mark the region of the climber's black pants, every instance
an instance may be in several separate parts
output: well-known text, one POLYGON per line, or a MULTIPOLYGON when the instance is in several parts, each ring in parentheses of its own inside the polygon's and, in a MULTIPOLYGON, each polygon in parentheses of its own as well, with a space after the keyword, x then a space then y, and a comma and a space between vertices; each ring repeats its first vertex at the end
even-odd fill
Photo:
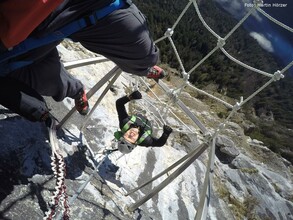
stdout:
POLYGON ((42 96, 41 96, 34 90, 23 83, 17 80, 7 77, 0 77, 0 104, 9 109, 19 114, 29 120, 34 121, 40 121, 41 117, 48 111, 46 104, 42 96))

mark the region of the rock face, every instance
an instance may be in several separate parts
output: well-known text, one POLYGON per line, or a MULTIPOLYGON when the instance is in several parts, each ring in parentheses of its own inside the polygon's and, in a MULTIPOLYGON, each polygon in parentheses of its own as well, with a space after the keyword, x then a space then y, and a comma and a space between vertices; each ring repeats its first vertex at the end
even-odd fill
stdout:
POLYGON ((227 169, 223 166, 225 172, 224 176, 226 176, 226 182, 230 193, 230 197, 242 202, 248 206, 246 211, 248 216, 252 217, 255 216, 272 219, 293 219, 292 213, 293 205, 289 195, 290 193, 292 196, 292 185, 288 179, 288 173, 276 173, 272 171, 264 164, 260 164, 241 154, 231 163, 233 169, 227 169))
POLYGON ((227 137, 228 136, 219 135, 217 138, 216 145, 217 149, 216 150, 216 154, 219 159, 223 163, 231 163, 240 153, 239 151, 232 140, 227 137))
MULTIPOLYGON (((84 118, 76 113, 63 130, 58 132, 58 142, 66 163, 66 174, 65 183, 70 205, 70 219, 78 220, 97 219, 114 220, 118 219, 127 220, 136 219, 177 220, 194 219, 206 170, 205 162, 207 158, 208 152, 206 152, 170 184, 160 192, 133 212, 129 212, 127 208, 146 195, 167 177, 172 171, 128 197, 125 193, 140 185, 159 173, 184 156, 204 139, 200 133, 190 135, 187 130, 182 129, 173 132, 165 147, 159 148, 148 148, 138 147, 130 154, 122 155, 118 152, 110 155, 104 159, 103 163, 99 163, 104 157, 99 154, 100 150, 113 145, 113 132, 117 130, 118 122, 114 104, 116 99, 125 93, 120 80, 115 85, 115 94, 110 91, 92 116, 86 129, 81 133, 79 129, 84 118), (88 180, 88 183, 81 189, 88 180)), ((208 219, 216 220, 229 219, 292 219, 293 207, 292 199, 293 195, 292 165, 272 152, 260 142, 246 137, 240 127, 234 123, 230 123, 226 130, 218 136, 216 144, 216 157, 212 189, 212 195, 208 212, 208 219)), ((40 123, 32 123, 8 111, 0 106, 0 178, 0 219, 11 219, 15 220, 32 219, 42 219, 49 208, 49 201, 55 189, 56 182, 51 167, 51 148, 48 142, 48 134, 45 125, 40 123)), ((87 89, 92 87, 94 82, 101 78, 100 71, 104 74, 113 67, 112 63, 95 67, 84 67, 71 72, 85 83, 87 89)), ((213 114, 209 112, 209 107, 200 101, 189 95, 186 99, 188 104, 196 106, 189 106, 191 110, 208 124, 219 124, 219 119, 213 114)), ((49 106, 56 117, 61 120, 74 103, 69 98, 59 104, 47 98, 49 106)), ((74 59, 80 58, 76 52, 61 48, 62 53, 69 53, 65 56, 74 59)), ((175 128, 178 124, 175 118, 166 119, 175 128)), ((58 208, 55 219, 62 218, 58 208)), ((98 100, 96 95, 92 100, 98 100)), ((211 125, 210 129, 216 128, 211 125)))

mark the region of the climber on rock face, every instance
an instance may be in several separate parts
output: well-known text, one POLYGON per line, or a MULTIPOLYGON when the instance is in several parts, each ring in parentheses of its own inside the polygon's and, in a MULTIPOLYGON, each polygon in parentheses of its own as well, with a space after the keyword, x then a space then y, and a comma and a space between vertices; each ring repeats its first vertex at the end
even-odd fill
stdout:
POLYGON ((119 124, 120 130, 116 131, 114 135, 118 142, 118 150, 123 153, 129 153, 138 145, 148 147, 150 146, 155 147, 159 147, 164 146, 173 129, 170 126, 166 125, 163 126, 163 133, 160 138, 152 137, 152 126, 150 122, 146 117, 141 114, 128 115, 127 110, 126 112, 125 104, 132 100, 137 100, 142 98, 142 94, 138 91, 134 91, 128 96, 124 96, 120 98, 116 101, 116 107, 118 114, 119 124))
POLYGON ((26 1, 11 0, 0 2, 0 82, 5 86, 0 88, 0 104, 13 111, 29 119, 28 115, 35 111, 33 121, 40 121, 44 120, 43 114, 47 114, 49 110, 44 107, 44 101, 39 96, 50 96, 56 101, 62 101, 66 96, 75 100, 75 107, 80 114, 87 115, 89 108, 84 86, 81 81, 69 74, 62 64, 56 47, 65 37, 79 43, 87 49, 104 56, 113 62, 124 71, 140 76, 156 79, 166 76, 166 72, 156 65, 159 58, 159 50, 154 44, 149 32, 144 15, 140 11, 130 0, 89 0, 79 1, 69 0, 59 1, 49 8, 45 5, 53 1, 40 1, 36 0, 26 1), (23 40, 19 39, 15 40, 8 35, 24 29, 29 31, 23 40), (71 31, 69 36, 52 40, 51 35, 59 36, 53 33, 61 33, 65 29, 71 31), (28 13, 29 7, 31 3, 31 11, 38 9, 44 13, 28 13), (70 30, 81 24, 85 25, 79 30, 70 30), (15 91, 16 85, 22 85, 15 91), (35 26, 20 26, 30 24, 35 26), (15 14, 23 11, 23 14, 15 14), (31 18, 35 22, 29 22, 31 18), (15 24, 12 28, 9 24, 15 24), (22 47, 23 41, 26 47, 22 47))

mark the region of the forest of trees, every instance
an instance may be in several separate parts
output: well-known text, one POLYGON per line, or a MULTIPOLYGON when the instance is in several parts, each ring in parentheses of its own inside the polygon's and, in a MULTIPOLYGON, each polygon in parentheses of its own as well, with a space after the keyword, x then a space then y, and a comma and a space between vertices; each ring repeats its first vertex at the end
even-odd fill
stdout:
MULTIPOLYGON (((260 121, 253 123, 258 123, 257 129, 250 131, 250 135, 263 141, 272 149, 281 154, 285 154, 285 157, 291 157, 291 163, 293 156, 292 137, 289 137, 286 130, 293 129, 293 79, 287 76, 285 80, 281 80, 274 83, 256 96, 252 101, 247 104, 247 109, 254 108, 257 113, 261 111, 272 112, 275 120, 273 125, 260 121), (269 132, 266 130, 271 126, 269 132)), ((226 91, 227 95, 238 100, 240 96, 248 97, 258 88, 270 79, 242 67, 228 59, 221 51, 218 51, 191 73, 190 80, 197 87, 202 88, 211 83, 218 85, 218 92, 226 91)), ((205 28, 196 14, 194 7, 190 7, 185 15, 176 27, 173 38, 175 42, 176 46, 187 72, 194 66, 216 46, 217 42, 216 38, 209 32, 205 28)), ((240 27, 227 41, 224 47, 227 52, 239 60, 253 67, 273 74, 276 70, 280 70, 284 67, 279 64, 272 54, 262 49, 244 28, 240 27)), ((151 33, 154 39, 162 37, 167 29, 172 27, 188 1, 166 0, 159 1, 155 0, 135 0, 136 4, 146 16, 151 33)), ((238 22, 218 7, 214 1, 210 0, 206 1, 200 1, 200 10, 202 15, 206 22, 219 36, 224 37, 238 22)), ((179 64, 168 40, 165 40, 157 44, 161 51, 161 62, 166 63, 171 67, 179 70, 179 64)), ((247 118, 251 116, 247 112, 247 118)))

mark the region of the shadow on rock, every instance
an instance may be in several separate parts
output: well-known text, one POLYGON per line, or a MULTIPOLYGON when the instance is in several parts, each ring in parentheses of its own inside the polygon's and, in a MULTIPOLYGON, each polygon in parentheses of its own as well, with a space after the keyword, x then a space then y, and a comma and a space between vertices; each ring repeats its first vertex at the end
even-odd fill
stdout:
POLYGON ((39 207, 44 213, 47 209, 46 204, 40 192, 43 190, 45 181, 40 184, 36 184, 30 179, 37 174, 41 176, 52 175, 50 154, 51 153, 51 149, 47 141, 47 131, 43 123, 34 123, 14 115, 4 115, 0 121, 0 147, 0 179, 0 219, 10 219, 12 215, 21 217, 22 211, 28 208, 23 204, 28 204, 26 201, 37 199, 39 207))
POLYGON ((0 120, 0 127, 5 128, 6 129, 0 129, 0 146, 1 144, 0 153, 0 176, 1 180, 0 185, 0 201, 2 201, 6 196, 10 194, 14 187, 14 185, 24 184, 28 184, 28 178, 36 174, 40 174, 43 175, 52 173, 50 162, 50 150, 44 131, 42 123, 34 123, 16 116, 0 120))
POLYGON ((23 177, 21 174, 20 169, 21 167, 15 155, 11 151, 11 155, 3 157, 2 158, 3 154, 0 158, 0 179, 1 177, 0 186, 0 201, 2 201, 13 191, 14 185, 23 184, 27 184, 28 182, 27 178, 23 177))
POLYGON ((100 165, 98 171, 99 171, 99 175, 105 180, 109 181, 115 184, 120 187, 122 187, 123 186, 121 182, 118 179, 117 181, 116 172, 118 171, 119 167, 113 164, 109 157, 107 155, 100 165))
POLYGON ((235 158, 236 157, 231 157, 224 153, 217 147, 216 148, 215 153, 217 157, 220 161, 222 164, 230 164, 235 158))
POLYGON ((87 160, 86 153, 87 150, 85 145, 78 145, 77 147, 77 151, 75 151, 73 155, 70 155, 65 158, 66 165, 68 168, 66 172, 66 178, 74 180, 75 179, 80 176, 87 166, 88 168, 95 169, 88 159, 87 160))

